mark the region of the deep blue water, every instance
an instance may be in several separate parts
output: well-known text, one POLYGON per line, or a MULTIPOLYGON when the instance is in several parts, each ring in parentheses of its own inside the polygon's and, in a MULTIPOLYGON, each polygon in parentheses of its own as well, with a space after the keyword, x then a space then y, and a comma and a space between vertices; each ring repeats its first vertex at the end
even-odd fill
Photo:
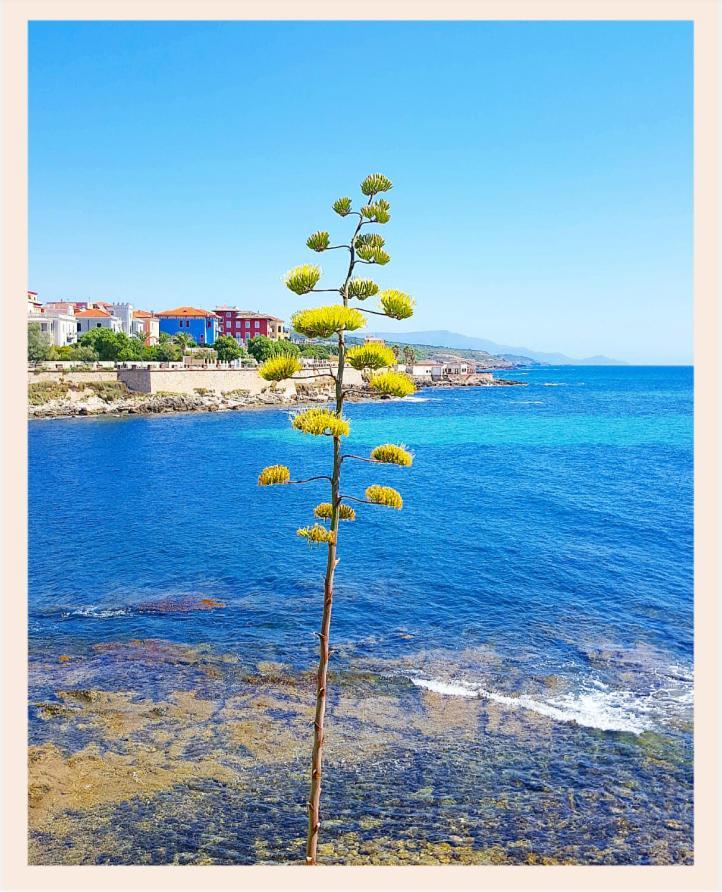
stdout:
MULTIPOLYGON (((517 371, 508 375, 529 386, 422 391, 412 400, 351 405, 350 451, 363 454, 379 442, 405 443, 416 455, 411 470, 347 462, 343 491, 359 495, 373 481, 397 486, 405 500, 403 512, 360 506, 358 522, 342 527, 332 632, 341 663, 355 661, 405 675, 453 696, 479 690, 498 699, 521 696, 528 707, 563 720, 616 730, 675 729, 689 720, 691 706, 693 550, 693 369, 662 367, 552 367, 517 371), (567 684, 557 697, 539 693, 538 678, 547 675, 563 676, 567 684)), ((294 535, 297 527, 312 522, 312 507, 328 497, 324 484, 260 489, 256 476, 264 464, 287 463, 296 478, 327 472, 330 443, 292 431, 285 411, 267 410, 217 414, 35 421, 29 430, 30 653, 49 648, 68 654, 91 643, 153 637, 188 643, 206 642, 249 659, 277 659, 306 668, 314 660, 325 555, 294 535), (161 599, 201 595, 222 599, 225 610, 153 613, 146 606, 161 599)))

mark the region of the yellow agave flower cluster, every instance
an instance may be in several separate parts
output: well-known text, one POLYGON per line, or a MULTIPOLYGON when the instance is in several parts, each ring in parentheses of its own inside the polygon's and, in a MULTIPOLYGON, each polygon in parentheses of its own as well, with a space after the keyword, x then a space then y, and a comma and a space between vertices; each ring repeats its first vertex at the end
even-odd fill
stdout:
MULTIPOLYGON (((314 515, 320 519, 330 520, 332 516, 332 507, 331 503, 320 503, 314 510, 314 515)), ((339 519, 343 521, 354 521, 356 518, 356 513, 353 508, 345 504, 339 505, 339 519)))
POLYGON ((378 394, 384 396, 394 396, 403 398, 412 394, 415 392, 415 386, 411 378, 404 373, 395 371, 388 371, 378 373, 372 376, 369 382, 369 386, 378 394))
POLYGON ((287 466, 279 465, 272 465, 263 469, 258 479, 258 484, 262 486, 268 486, 272 485, 285 484, 290 481, 290 471, 287 466))
POLYGON ((346 360, 350 366, 358 370, 362 370, 368 368, 375 370, 392 366, 396 364, 396 357, 391 349, 383 345, 374 342, 350 348, 346 353, 346 360))
POLYGON ((385 240, 380 233, 362 233, 355 238, 354 247, 357 249, 364 247, 382 248, 385 244, 385 240))
POLYGON ((379 297, 384 312, 390 317, 399 320, 410 318, 413 314, 415 302, 408 294, 394 289, 388 289, 380 293, 379 297))
POLYGON ((391 259, 389 254, 382 248, 369 245, 363 245, 357 248, 357 255, 362 259, 370 263, 381 265, 387 264, 391 259))
POLYGON ((297 529, 297 535, 307 540, 310 544, 333 543, 335 540, 335 534, 320 524, 315 524, 312 526, 297 529))
POLYGON ((301 295, 308 293, 314 289, 320 278, 321 274, 321 270, 318 266, 310 264, 305 264, 295 267, 286 274, 284 281, 287 287, 295 293, 301 295))
POLYGON ((351 212, 352 204, 351 198, 346 196, 338 199, 333 203, 332 208, 337 214, 343 217, 347 216, 351 212))
POLYGON ((411 453, 404 448, 400 446, 392 444, 383 444, 374 448, 370 454, 370 458, 376 461, 389 464, 394 464, 408 467, 412 465, 413 461, 413 457, 411 453))
POLYGON ((389 507, 399 510, 403 508, 403 499, 398 491, 390 487, 379 485, 371 485, 366 489, 365 494, 367 500, 372 503, 389 507))
POLYGON ((266 380, 273 381, 280 381, 291 377, 302 369, 301 363, 294 356, 286 355, 270 356, 258 369, 258 374, 266 380))
POLYGON ((317 231, 308 238, 306 243, 308 248, 317 252, 321 252, 328 248, 330 244, 330 237, 328 231, 317 231))
POLYGON ((347 289, 347 293, 350 298, 355 298, 359 300, 365 300, 369 297, 378 293, 379 287, 373 280, 364 278, 350 278, 347 289))
POLYGON ((379 173, 375 173, 367 176, 361 183, 361 190, 364 195, 368 196, 372 196, 380 192, 389 191, 392 187, 392 183, 390 179, 384 175, 379 173))
POLYGON ((390 210, 390 204, 383 199, 379 199, 378 201, 362 206, 360 212, 365 219, 380 224, 385 224, 391 219, 390 210))
POLYGON ((310 338, 327 338, 342 330, 353 331, 363 327, 366 323, 365 316, 358 310, 349 308, 339 304, 298 311, 292 315, 292 326, 299 332, 310 338))
MULTIPOLYGON (((344 303, 296 311, 291 320, 294 329, 309 338, 329 338, 344 331, 353 332, 366 326, 366 316, 358 310, 345 305, 349 298, 362 301, 377 294, 383 314, 400 321, 413 315, 415 301, 407 294, 393 289, 379 290, 379 285, 371 279, 357 276, 349 279, 339 290, 344 303)), ((365 178, 360 188, 369 202, 353 212, 351 199, 345 196, 337 199, 331 207, 341 218, 355 212, 360 218, 352 244, 352 258, 372 264, 385 265, 390 259, 383 236, 376 232, 360 232, 361 226, 369 223, 384 224, 390 220, 390 203, 378 195, 392 188, 391 180, 377 172, 365 178)), ((409 376, 394 369, 397 361, 393 350, 383 344, 368 343, 345 350, 346 360, 349 366, 360 371, 370 370, 369 386, 377 395, 403 397, 414 393, 415 385, 409 376)), ((317 436, 344 437, 350 434, 349 421, 339 412, 326 408, 312 408, 294 415, 291 425, 301 432, 317 436)), ((322 502, 314 508, 314 517, 323 522, 297 529, 297 534, 312 544, 335 543, 337 536, 326 527, 335 514, 331 502, 322 502)), ((304 264, 289 270, 284 281, 290 290, 300 295, 315 291, 321 276, 320 266, 304 264)), ((278 381, 291 377, 302 368, 296 357, 282 355, 269 358, 258 370, 265 380, 278 381)), ((404 467, 412 466, 414 456, 403 446, 386 443, 374 448, 369 455, 372 461, 404 467)), ((365 488, 366 502, 401 510, 404 504, 399 492, 391 487, 375 484, 365 488)), ((290 483, 290 470, 282 465, 274 465, 263 469, 257 482, 265 486, 290 483)), ((320 253, 330 248, 330 234, 319 229, 306 240, 307 248, 320 253)), ((351 522, 356 519, 356 510, 342 502, 337 509, 337 519, 351 522)))
POLYGON ((338 436, 348 436, 350 429, 349 422, 331 410, 320 408, 313 408, 295 415, 292 422, 294 428, 304 433, 315 435, 338 436))

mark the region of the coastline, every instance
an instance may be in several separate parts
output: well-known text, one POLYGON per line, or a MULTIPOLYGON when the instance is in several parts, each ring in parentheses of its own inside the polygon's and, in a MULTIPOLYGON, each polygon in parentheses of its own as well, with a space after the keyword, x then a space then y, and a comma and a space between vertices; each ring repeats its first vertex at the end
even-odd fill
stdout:
MULTIPOLYGON (((143 415, 171 415, 200 412, 222 412, 279 408, 301 407, 329 402, 333 396, 331 386, 305 388, 292 392, 268 389, 258 394, 241 396, 212 391, 208 393, 134 393, 126 390, 120 397, 117 391, 107 395, 89 385, 75 389, 69 386, 65 396, 28 406, 28 420, 40 420, 85 417, 125 417, 143 415)), ((504 379, 483 380, 470 377, 464 380, 447 380, 438 382, 416 381, 417 389, 451 389, 472 387, 527 386, 527 382, 504 379)), ((369 388, 348 397, 350 402, 375 402, 386 398, 374 395, 369 388)))
MULTIPOLYGON (((202 645, 147 638, 103 641, 60 651, 55 641, 31 660, 33 733, 29 753, 30 862, 34 864, 161 863, 213 864, 298 863, 304 816, 303 803, 308 751, 306 730, 313 713, 313 667, 293 667, 259 650, 241 655, 202 645), (232 845, 227 842, 229 822, 234 829, 232 845), (273 789, 264 779, 273 774, 273 789)), ((691 863, 690 812, 658 826, 643 794, 630 795, 643 771, 651 796, 660 794, 672 776, 680 785, 687 772, 688 744, 652 730, 639 735, 601 731, 482 697, 449 696, 414 684, 403 658, 374 666, 361 659, 354 667, 341 659, 332 672, 333 697, 327 769, 335 781, 324 822, 323 860, 340 864, 578 864, 691 863), (600 747, 623 747, 628 758, 610 764, 604 785, 583 786, 584 769, 573 784, 543 769, 551 746, 562 752, 568 772, 573 754, 600 747), (576 828, 572 838, 557 835, 559 826, 576 828), (593 821, 602 803, 605 818, 593 821)), ((540 681, 551 690, 563 680, 555 677, 540 681)))

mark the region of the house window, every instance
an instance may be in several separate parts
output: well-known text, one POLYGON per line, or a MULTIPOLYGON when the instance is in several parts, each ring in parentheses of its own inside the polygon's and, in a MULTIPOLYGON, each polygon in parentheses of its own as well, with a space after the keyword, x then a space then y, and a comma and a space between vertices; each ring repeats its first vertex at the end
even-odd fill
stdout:
POLYGON ((81 324, 79 321, 77 324, 77 331, 80 332, 81 330, 81 324))
POLYGON ((260 323, 257 319, 254 323, 254 328, 256 329, 260 328, 260 323))
POLYGON ((250 324, 251 324, 249 320, 245 320, 245 326, 246 328, 250 328, 250 324))
POLYGON ((96 327, 102 327, 102 323, 98 322, 97 324, 96 322, 96 327))

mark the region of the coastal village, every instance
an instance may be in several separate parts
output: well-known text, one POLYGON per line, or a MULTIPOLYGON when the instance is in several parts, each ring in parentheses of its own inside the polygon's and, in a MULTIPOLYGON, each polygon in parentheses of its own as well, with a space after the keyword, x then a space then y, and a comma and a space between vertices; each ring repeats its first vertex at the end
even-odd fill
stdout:
MULTIPOLYGON (((290 402, 325 401, 330 397, 330 351, 327 344, 300 336, 275 315, 220 304, 211 309, 184 305, 157 312, 135 307, 129 303, 98 300, 40 302, 37 292, 27 291, 27 325, 48 349, 29 361, 30 416, 55 417, 62 415, 217 410, 290 402), (265 341, 272 350, 297 352, 303 369, 295 379, 274 387, 258 375, 253 345, 265 341), (76 348, 91 342, 99 330, 125 336, 151 356, 158 354, 156 358, 127 358, 104 360, 76 348), (175 355, 156 349, 163 344, 173 343, 175 355), (229 352, 229 341, 239 347, 229 352)), ((496 378, 472 359, 441 352, 430 358, 417 358, 413 347, 394 348, 398 361, 395 368, 411 376, 418 386, 485 386, 516 383, 496 378)), ((353 383, 362 395, 365 383, 359 372, 353 383)), ((365 342, 381 340, 368 337, 365 342)))

